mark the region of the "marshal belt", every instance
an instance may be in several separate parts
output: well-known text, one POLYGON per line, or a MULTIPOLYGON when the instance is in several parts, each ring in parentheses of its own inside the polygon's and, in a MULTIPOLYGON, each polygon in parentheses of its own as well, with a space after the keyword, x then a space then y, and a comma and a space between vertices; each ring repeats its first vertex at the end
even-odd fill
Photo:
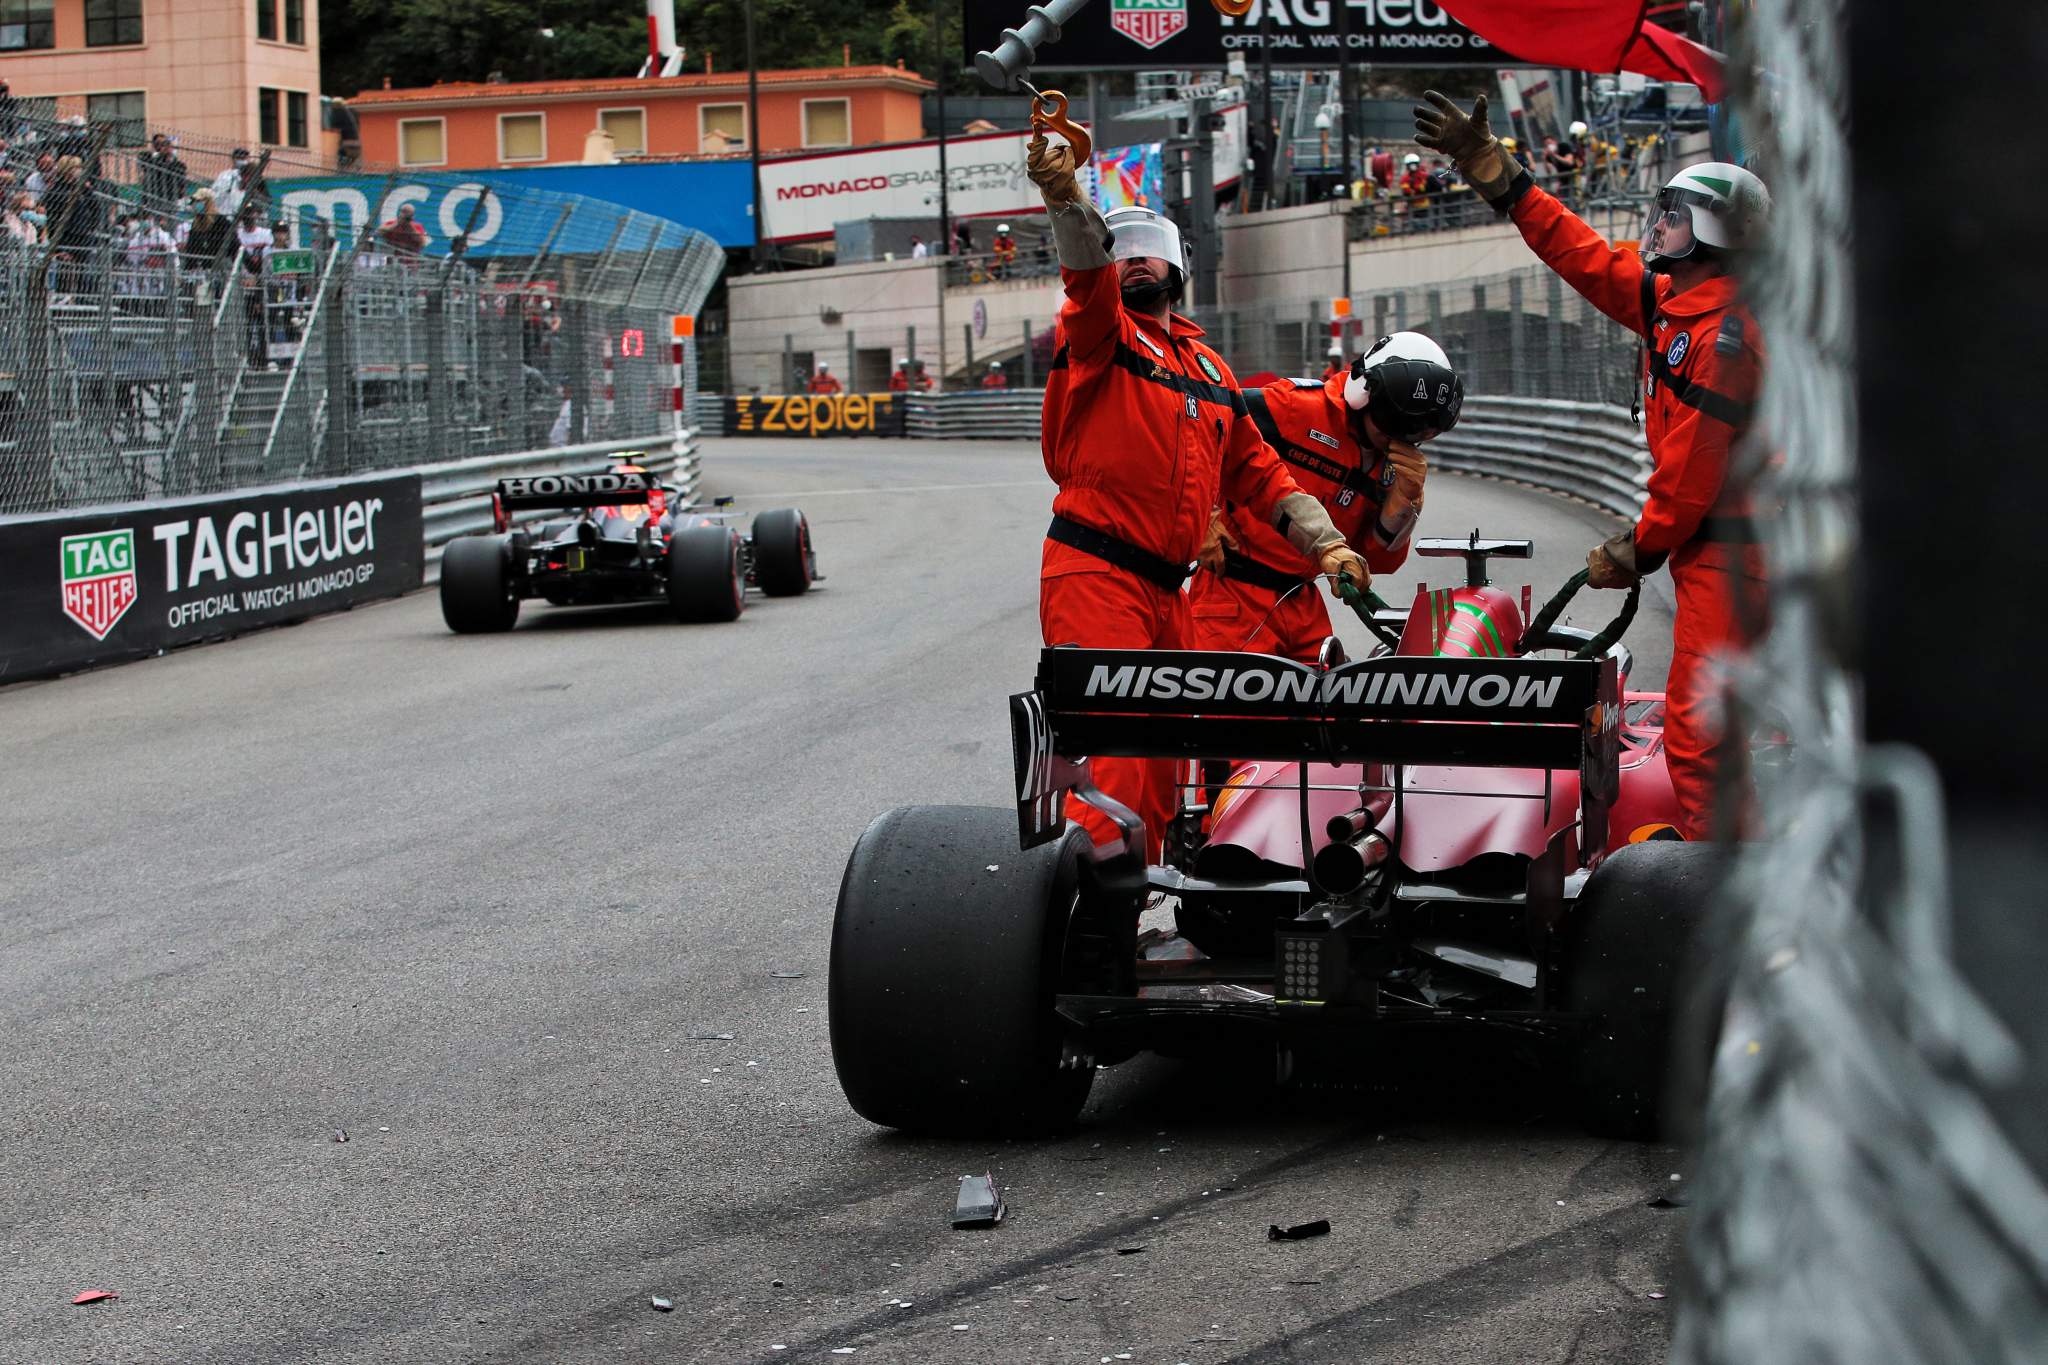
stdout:
POLYGON ((1054 514, 1046 537, 1133 573, 1169 591, 1178 591, 1192 572, 1192 565, 1174 563, 1132 544, 1061 515, 1054 514))
POLYGON ((1236 551, 1225 548, 1223 577, 1282 593, 1293 591, 1307 581, 1307 575, 1287 573, 1236 551))
POLYGON ((1702 520, 1694 537, 1698 541, 1733 544, 1757 544, 1761 539, 1756 521, 1748 516, 1720 516, 1710 515, 1702 520))

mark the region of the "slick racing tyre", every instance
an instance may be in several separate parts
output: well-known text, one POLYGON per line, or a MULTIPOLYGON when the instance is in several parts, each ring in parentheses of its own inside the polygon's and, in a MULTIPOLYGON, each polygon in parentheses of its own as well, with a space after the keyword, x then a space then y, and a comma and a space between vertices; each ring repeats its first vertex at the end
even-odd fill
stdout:
POLYGON ((1588 1124, 1601 1135, 1647 1141, 1669 1133, 1690 1117, 1674 1111, 1676 1082, 1704 1069, 1672 1051, 1681 1031, 1676 1027, 1691 962, 1726 860, 1726 852, 1713 844, 1650 840, 1617 850, 1595 870, 1565 918, 1561 1006, 1595 1018, 1572 1060, 1588 1124))
POLYGON ((502 537, 466 536, 450 541, 443 553, 439 590, 442 612, 447 626, 457 633, 490 633, 511 630, 519 614, 520 602, 513 579, 509 541, 502 537))
POLYGON ((784 508, 765 511, 756 517, 752 529, 753 563, 757 584, 767 596, 794 596, 806 592, 816 576, 815 553, 812 547, 807 520, 799 509, 784 508))
POLYGON ((1085 835, 1074 829, 1058 842, 1019 852, 1016 813, 1008 808, 902 807, 880 816, 862 834, 845 868, 836 909, 829 977, 829 1022, 834 1064, 851 1107, 874 1123, 915 1133, 972 1136, 1041 1133, 1071 1124, 1094 1080, 1092 1065, 1063 1066, 1062 1036, 1052 1005, 1085 835))
POLYGON ((734 531, 719 525, 696 525, 676 530, 669 544, 667 568, 667 596, 677 619, 682 622, 729 622, 738 618, 743 608, 744 586, 739 537, 734 531))

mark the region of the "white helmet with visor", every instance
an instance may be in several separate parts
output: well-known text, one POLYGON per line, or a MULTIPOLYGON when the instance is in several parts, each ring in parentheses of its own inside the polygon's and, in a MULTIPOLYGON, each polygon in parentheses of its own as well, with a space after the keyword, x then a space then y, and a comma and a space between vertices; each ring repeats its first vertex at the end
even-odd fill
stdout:
POLYGON ((1739 252, 1757 245, 1767 222, 1772 201, 1763 182, 1751 172, 1734 164, 1709 162, 1691 166, 1671 177, 1650 207, 1641 234, 1641 255, 1652 268, 1700 255, 1739 252))

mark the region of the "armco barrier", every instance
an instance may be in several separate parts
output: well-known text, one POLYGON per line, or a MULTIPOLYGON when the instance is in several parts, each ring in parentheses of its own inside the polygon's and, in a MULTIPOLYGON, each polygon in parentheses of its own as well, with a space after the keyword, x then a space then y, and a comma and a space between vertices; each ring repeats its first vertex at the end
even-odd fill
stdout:
MULTIPOLYGON (((1430 461, 1439 468, 1512 480, 1591 503, 1623 519, 1633 519, 1641 508, 1651 463, 1643 430, 1623 409, 1605 404, 1528 398, 1472 397, 1466 401, 1459 426, 1429 444, 1430 461)), ((914 439, 1038 439, 1043 391, 1034 388, 913 396, 908 405, 907 431, 914 439)), ((722 397, 702 393, 693 410, 701 419, 722 414, 722 397)))
MULTIPOLYGON (((622 449, 619 442, 602 442, 462 460, 421 468, 425 553, 425 582, 438 582, 441 553, 448 541, 462 535, 492 529, 491 495, 496 481, 507 477, 586 470, 622 449)), ((697 432, 693 427, 668 441, 635 447, 645 451, 644 467, 679 489, 686 500, 696 496, 700 480, 700 462, 696 445, 697 432)))
POLYGON ((1601 404, 1522 398, 1469 398, 1456 428, 1427 444, 1429 462, 1441 468, 1509 479, 1590 502, 1620 518, 1634 520, 1642 505, 1651 464, 1643 429, 1621 409, 1601 404))

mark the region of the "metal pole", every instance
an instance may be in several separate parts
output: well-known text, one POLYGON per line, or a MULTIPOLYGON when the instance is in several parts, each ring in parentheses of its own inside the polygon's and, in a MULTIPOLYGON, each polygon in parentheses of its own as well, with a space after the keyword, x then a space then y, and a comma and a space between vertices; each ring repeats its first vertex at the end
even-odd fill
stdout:
POLYGON ((1215 306, 1220 252, 1217 232, 1213 166, 1214 151, 1208 121, 1212 105, 1210 96, 1190 97, 1190 135, 1193 140, 1189 177, 1195 248, 1196 304, 1215 306))
POLYGON ((1028 319, 1022 323, 1023 334, 1022 371, 1023 388, 1032 388, 1036 386, 1035 379, 1032 327, 1028 319))
MULTIPOLYGON (((1350 24, 1350 6, 1347 0, 1338 0, 1338 17, 1339 64, 1338 71, 1338 97, 1341 144, 1343 195, 1348 205, 1350 196, 1352 153, 1351 81, 1350 24)), ((1349 288, 1347 279, 1346 293, 1348 297, 1349 288)), ((1348 247, 1346 255, 1348 275, 1348 247)))
POLYGON ((856 333, 854 329, 849 328, 846 334, 847 356, 847 369, 845 383, 849 393, 858 391, 858 382, 856 333))
POLYGON ((939 184, 939 240, 931 254, 941 256, 950 255, 951 238, 946 113, 946 70, 944 32, 945 0, 933 0, 933 34, 935 54, 934 78, 936 90, 939 184))
POLYGON ((762 252, 766 251, 774 258, 773 248, 767 245, 760 171, 760 135, 755 30, 755 10, 753 0, 745 0, 744 9, 745 46, 748 72, 748 146, 750 154, 754 219, 756 264, 760 261, 762 252))
POLYGON ((1280 162, 1279 138, 1273 130, 1273 77, 1270 16, 1275 0, 1261 0, 1259 23, 1261 50, 1261 110, 1258 142, 1266 147, 1263 197, 1255 207, 1259 209, 1271 208, 1276 195, 1274 181, 1280 162))
POLYGON ((793 339, 791 334, 785 332, 781 373, 781 385, 783 393, 787 394, 793 391, 790 386, 794 382, 793 353, 793 339))

